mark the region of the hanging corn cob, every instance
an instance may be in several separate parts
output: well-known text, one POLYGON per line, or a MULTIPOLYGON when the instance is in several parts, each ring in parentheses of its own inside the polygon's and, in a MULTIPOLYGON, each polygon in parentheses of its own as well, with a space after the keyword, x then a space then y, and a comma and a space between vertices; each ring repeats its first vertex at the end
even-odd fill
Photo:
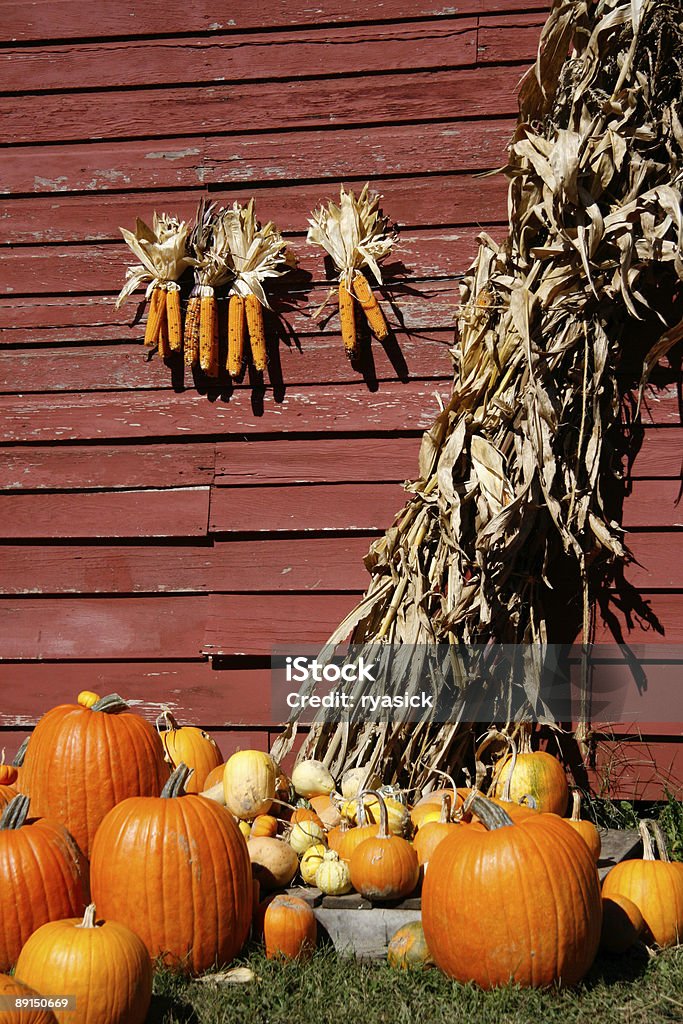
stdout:
POLYGON ((215 290, 230 281, 232 275, 228 234, 226 227, 229 212, 223 209, 214 215, 211 207, 205 217, 210 230, 207 248, 197 252, 200 308, 199 319, 199 366, 210 377, 217 377, 219 373, 219 339, 218 308, 215 290))
POLYGON ((384 316, 363 268, 368 267, 379 285, 383 284, 379 265, 391 251, 395 241, 396 234, 379 207, 380 195, 370 192, 367 182, 358 197, 341 187, 339 207, 331 202, 313 212, 307 237, 308 242, 322 247, 331 258, 339 274, 338 295, 341 333, 346 353, 351 359, 356 354, 358 345, 356 322, 357 304, 364 310, 371 332, 380 340, 387 338, 389 331, 384 316))
POLYGON ((145 346, 158 346, 159 354, 165 358, 170 352, 181 348, 182 334, 178 280, 187 268, 194 262, 187 252, 186 247, 189 229, 186 223, 166 214, 157 215, 155 211, 151 228, 138 217, 134 233, 120 227, 125 242, 141 263, 129 266, 126 272, 126 282, 116 300, 117 309, 144 281, 149 281, 146 293, 150 303, 144 338, 145 346))
POLYGON ((230 294, 228 322, 228 355, 227 368, 232 378, 239 377, 244 360, 245 338, 245 319, 254 368, 262 372, 266 369, 267 357, 263 309, 269 307, 263 284, 266 279, 280 276, 296 266, 296 259, 277 228, 270 222, 261 227, 256 219, 253 198, 244 208, 236 202, 231 209, 225 211, 225 223, 234 277, 230 294))
POLYGON ((214 204, 206 205, 206 200, 202 197, 199 203, 194 224, 188 239, 189 248, 194 258, 194 286, 190 294, 186 311, 183 341, 184 360, 187 366, 196 366, 199 361, 201 303, 201 269, 209 247, 212 233, 214 204))

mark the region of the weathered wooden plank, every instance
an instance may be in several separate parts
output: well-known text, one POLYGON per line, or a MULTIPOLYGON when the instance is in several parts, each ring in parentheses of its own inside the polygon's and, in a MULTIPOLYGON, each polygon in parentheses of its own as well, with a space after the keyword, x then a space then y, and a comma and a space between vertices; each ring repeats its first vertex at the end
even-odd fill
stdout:
MULTIPOLYGON (((0 600, 0 612, 4 631, 0 637, 0 661, 153 660, 196 659, 202 644, 209 599, 204 595, 200 596, 95 598, 7 598, 0 600)), ((233 627, 240 633, 239 619, 233 618, 233 627)))
POLYGON ((309 178, 313 167, 320 182, 395 174, 484 170, 500 164, 514 127, 513 120, 457 121, 436 124, 352 128, 298 132, 295 146, 290 133, 177 138, 127 142, 29 146, 6 150, 0 172, 0 194, 135 189, 153 189, 242 182, 257 183, 309 178))
POLYGON ((270 704, 270 669, 237 667, 215 670, 207 659, 186 662, 161 661, 93 662, 57 662, 48 666, 38 663, 0 664, 0 692, 4 693, 0 713, 0 728, 19 725, 32 726, 45 711, 57 704, 74 702, 79 690, 95 688, 101 694, 116 692, 129 702, 140 715, 153 722, 164 705, 168 705, 182 724, 199 725, 213 731, 232 725, 271 725, 270 704))
POLYGON ((642 444, 634 461, 632 469, 633 479, 670 477, 681 478, 683 468, 683 428, 671 428, 666 430, 658 429, 645 430, 642 444))
MULTIPOLYGON (((114 309, 113 296, 75 296, 65 295, 18 299, 0 296, 0 316, 3 322, 3 330, 0 334, 0 346, 36 345, 69 346, 85 342, 126 341, 142 342, 145 323, 134 323, 138 304, 132 301, 118 310, 114 309)), ((432 329, 453 331, 459 294, 457 282, 447 280, 419 283, 411 281, 407 288, 397 282, 391 287, 382 288, 379 297, 393 323, 399 320, 399 313, 391 309, 392 302, 399 311, 406 331, 425 333, 432 329)), ((334 303, 330 302, 321 321, 312 320, 312 315, 330 294, 330 285, 322 285, 303 293, 299 287, 288 292, 291 302, 298 304, 292 310, 284 310, 275 296, 272 301, 295 338, 319 336, 322 332, 333 331, 338 321, 334 303)), ((224 319, 223 300, 218 300, 220 316, 224 319)), ((120 266, 116 279, 117 283, 122 279, 120 266)))
MULTIPOLYGON (((388 20, 392 22, 415 18, 415 5, 408 0, 400 0, 384 10, 354 1, 330 0, 307 7, 293 0, 282 0, 275 6, 258 6, 241 2, 231 4, 229 11, 220 18, 211 0, 200 0, 190 6, 177 0, 170 2, 150 0, 143 6, 133 0, 103 0, 93 7, 84 6, 79 0, 57 0, 47 8, 30 0, 4 0, 0 7, 2 41, 72 39, 168 35, 175 33, 219 33, 227 36, 246 29, 271 29, 282 27, 371 22, 388 20)), ((457 9, 459 15, 547 10, 547 0, 461 0, 457 9)), ((421 5, 419 14, 420 19, 452 17, 454 10, 433 2, 421 5)))
POLYGON ((192 487, 211 484, 214 474, 214 443, 198 443, 184 445, 167 443, 123 446, 96 446, 90 445, 61 447, 6 449, 0 452, 0 490, 36 490, 47 489, 72 490, 192 487))
MULTIPOLYGON (((163 139, 172 127, 173 134, 195 136, 233 130, 278 131, 373 123, 394 125, 435 119, 452 120, 456 115, 482 118, 516 114, 515 90, 523 69, 518 64, 458 70, 417 72, 365 77, 360 88, 357 76, 290 80, 283 89, 282 83, 223 82, 211 85, 138 89, 132 94, 128 91, 52 93, 0 97, 0 119, 7 137, 17 144, 80 142, 87 139, 163 139), (226 120, 226 111, 238 112, 238 122, 226 120)), ((438 64, 440 51, 432 51, 432 62, 438 64)))
POLYGON ((599 795, 618 794, 621 799, 640 800, 661 800, 665 798, 664 787, 668 788, 672 795, 680 799, 683 794, 683 742, 661 742, 653 741, 637 742, 624 738, 600 741, 597 746, 597 766, 589 774, 595 790, 599 795))
POLYGON ((393 438, 334 439, 298 440, 295 444, 279 441, 260 441, 257 447, 253 442, 222 444, 216 445, 215 485, 219 487, 264 484, 295 484, 329 482, 343 483, 366 482, 401 482, 417 474, 420 441, 416 438, 397 437, 393 438))
MULTIPOLYGON (((57 254, 52 247, 22 247, 12 250, 3 275, 2 295, 33 294, 64 294, 87 291, 116 291, 124 283, 126 267, 135 260, 128 249, 122 244, 76 245, 66 247, 57 254)), ((400 262, 408 269, 411 277, 449 277, 466 269, 476 254, 479 228, 466 226, 459 228, 402 232, 395 257, 387 261, 388 280, 392 264, 396 270, 400 262)), ((321 250, 308 246, 302 238, 292 242, 291 247, 301 262, 302 269, 310 273, 317 282, 325 281, 325 270, 321 250)), ((286 293, 287 284, 284 280, 278 292, 286 293)), ((118 315, 122 321, 128 312, 123 308, 118 315)), ((299 283, 294 279, 289 287, 296 288, 299 283)))
POLYGON ((317 484, 289 486, 214 488, 211 495, 209 529, 216 533, 243 532, 248 529, 261 533, 272 533, 303 530, 324 531, 352 530, 365 531, 383 530, 390 526, 395 514, 405 503, 407 495, 400 485, 392 483, 385 484, 373 482, 352 484, 317 484))
MULTIPOLYGON (((139 343, 115 346, 98 345, 89 347, 29 348, 25 346, 5 352, 0 363, 0 393, 10 394, 38 392, 80 391, 151 388, 195 388, 192 369, 185 367, 179 358, 166 364, 139 343)), ((453 330, 443 330, 439 338, 423 339, 398 330, 390 346, 374 341, 365 349, 366 357, 353 366, 346 357, 341 335, 332 330, 321 335, 300 339, 298 348, 282 339, 275 350, 275 326, 271 320, 271 363, 268 376, 277 385, 281 380, 289 386, 316 383, 353 383, 366 376, 369 381, 416 378, 422 379, 450 377, 453 364, 448 351, 454 337, 453 330), (279 352, 274 360, 273 351, 279 352)), ((388 320, 395 319, 390 306, 384 303, 388 320)), ((227 332, 223 324, 223 340, 226 345, 227 332)), ((238 386, 249 386, 243 377, 238 386)), ((227 370, 221 377, 228 384, 227 370)))
POLYGON ((129 392, 72 394, 50 396, 0 397, 0 441, 27 443, 151 437, 177 437, 273 434, 288 436, 304 433, 412 431, 430 426, 438 409, 436 394, 446 401, 451 387, 435 382, 383 383, 376 392, 369 392, 365 384, 336 388, 288 389, 280 401, 267 389, 261 402, 260 392, 243 389, 235 392, 228 401, 211 402, 207 397, 193 392, 129 392))
POLYGON ((60 91, 74 87, 98 89, 172 84, 178 82, 211 82, 298 78, 347 73, 353 69, 371 73, 429 67, 452 66, 492 63, 502 60, 533 60, 543 19, 537 14, 511 14, 502 22, 499 14, 477 18, 446 17, 435 20, 343 26, 297 31, 295 46, 289 32, 204 37, 120 40, 114 43, 70 43, 0 50, 0 77, 4 91, 22 93, 30 81, 32 91, 60 91))
POLYGON ((372 535, 309 537, 304 539, 215 541, 210 545, 151 546, 67 545, 3 544, 0 562, 0 592, 10 595, 107 594, 174 594, 225 591, 236 593, 277 593, 333 590, 357 593, 367 585, 369 578, 362 561, 372 541, 372 535))
MULTIPOLYGON (((192 220, 199 196, 206 191, 199 186, 195 191, 108 194, 106 200, 94 195, 64 196, 58 193, 13 199, 1 213, 3 238, 8 243, 35 244, 64 241, 93 242, 120 239, 119 225, 132 226, 137 215, 150 218, 153 210, 172 209, 181 219, 192 220)), ((466 172, 384 180, 373 176, 373 188, 381 194, 385 211, 400 227, 478 225, 504 220, 507 184, 503 176, 477 177, 466 172)), ((333 186, 292 182, 284 186, 260 187, 256 195, 259 216, 263 222, 272 220, 292 232, 305 233, 311 211, 334 192, 333 186)), ((232 187, 219 187, 211 192, 211 198, 220 204, 245 203, 252 196, 248 184, 239 183, 232 187)))
POLYGON ((672 552, 678 551, 681 541, 680 535, 673 532, 650 532, 640 533, 633 531, 627 533, 625 540, 637 561, 625 569, 625 577, 634 587, 645 589, 675 589, 683 591, 683 559, 672 557, 672 552))
POLYGON ((241 595, 213 594, 207 598, 206 626, 201 647, 202 653, 209 656, 270 655, 273 647, 279 644, 313 644, 324 643, 339 623, 354 606, 358 597, 347 594, 302 594, 282 596, 274 595, 241 595))
POLYGON ((652 645, 655 650, 663 645, 683 644, 683 593, 659 592, 650 593, 641 589, 637 594, 628 594, 623 598, 619 598, 610 604, 610 618, 606 622, 598 612, 595 643, 614 643, 645 644, 652 645), (632 601, 633 605, 624 609, 624 604, 632 601))
POLYGON ((85 492, 66 491, 30 494, 0 493, 0 519, 4 523, 3 535, 6 539, 144 537, 202 537, 206 536, 209 507, 209 487, 190 487, 180 489, 85 492))
POLYGON ((630 529, 638 527, 683 528, 683 508, 680 501, 681 495, 681 481, 676 479, 668 480, 634 480, 631 494, 623 501, 623 525, 630 529))

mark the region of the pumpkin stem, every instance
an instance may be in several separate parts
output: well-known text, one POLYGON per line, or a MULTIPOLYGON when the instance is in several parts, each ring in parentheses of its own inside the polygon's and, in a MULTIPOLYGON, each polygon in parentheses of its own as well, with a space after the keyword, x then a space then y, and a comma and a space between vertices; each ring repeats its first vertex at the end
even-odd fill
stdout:
POLYGON ((113 693, 100 698, 91 708, 92 712, 114 713, 129 710, 129 706, 120 695, 113 693))
POLYGON ((29 741, 29 737, 26 737, 20 746, 12 762, 13 767, 19 768, 23 766, 24 761, 29 741))
POLYGON ((96 907, 94 903, 90 903, 85 910, 82 922, 75 926, 81 928, 96 928, 96 907))
POLYGON ((388 824, 388 813, 385 801, 380 792, 372 789, 368 789, 362 791, 357 798, 359 802, 359 813, 363 803, 364 797, 367 795, 375 796, 378 801, 380 809, 380 822, 378 834, 376 838, 381 839, 386 839, 390 838, 390 834, 388 824))
POLYGON ((13 798, 5 808, 0 819, 0 831, 9 830, 17 830, 23 826, 28 816, 29 806, 29 797, 21 794, 13 798))
POLYGON ((160 795, 163 798, 175 798, 185 795, 185 786, 194 769, 189 768, 185 763, 181 762, 171 775, 164 787, 160 795))
POLYGON ((643 844, 643 860, 650 861, 655 860, 655 855, 653 845, 648 826, 650 823, 649 819, 641 819, 638 826, 643 844))
POLYGON ((505 810, 500 806, 487 799, 480 794, 472 794, 470 805, 477 816, 488 831, 492 831, 499 828, 513 825, 514 823, 505 810))
POLYGON ((5 764, 5 756, 6 750, 7 749, 3 748, 0 754, 0 766, 4 766, 5 764))
POLYGON ((166 731, 173 731, 178 729, 179 727, 178 723, 171 711, 167 706, 163 706, 162 711, 156 719, 155 724, 156 729, 159 734, 166 731))
POLYGON ((581 821, 581 795, 578 789, 574 789, 572 792, 572 808, 571 821, 581 821))
MULTIPOLYGON (((481 756, 484 751, 494 739, 502 740, 507 744, 511 752, 510 768, 505 782, 501 799, 506 802, 511 802, 511 785, 518 754, 518 748, 514 739, 510 736, 496 729, 490 729, 478 747, 475 753, 475 760, 478 766, 481 762, 481 756)), ((495 789, 496 781, 495 776, 489 788, 489 794, 495 789)), ((477 790, 479 787, 480 775, 478 767, 477 778, 475 784, 477 790)))
POLYGON ((442 823, 449 823, 451 820, 451 798, 449 794, 444 794, 441 801, 441 813, 439 821, 442 823))
POLYGON ((655 837, 656 843, 660 859, 665 862, 670 862, 670 858, 668 852, 665 838, 661 828, 658 822, 653 820, 649 822, 655 837))

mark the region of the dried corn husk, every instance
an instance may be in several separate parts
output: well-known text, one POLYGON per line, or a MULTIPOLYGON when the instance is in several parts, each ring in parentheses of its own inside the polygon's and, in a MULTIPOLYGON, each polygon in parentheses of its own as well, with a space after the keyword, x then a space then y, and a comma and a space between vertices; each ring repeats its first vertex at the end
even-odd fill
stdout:
POLYGON ((270 308, 264 287, 264 281, 286 274, 297 265, 296 257, 275 225, 271 221, 261 227, 255 215, 255 202, 253 198, 244 207, 237 203, 221 212, 225 227, 226 238, 230 252, 231 271, 234 276, 230 291, 245 298, 250 294, 254 294, 264 308, 270 308))
POLYGON ((357 198, 352 190, 347 191, 341 186, 339 207, 331 201, 314 211, 310 219, 307 242, 322 247, 331 258, 339 274, 339 278, 350 289, 354 273, 368 266, 378 284, 382 284, 380 265, 390 253, 395 243, 396 233, 380 209, 380 194, 369 191, 369 183, 366 183, 357 198))
POLYGON ((188 267, 194 264, 194 260, 187 251, 189 225, 165 213, 158 215, 155 211, 151 229, 143 220, 137 218, 134 232, 121 227, 120 230, 127 245, 139 260, 139 264, 129 266, 126 272, 126 282, 116 299, 116 309, 147 280, 149 283, 145 294, 148 299, 155 286, 177 281, 188 267))
MULTIPOLYGON (((588 642, 596 603, 608 601, 610 584, 630 558, 609 491, 624 478, 619 449, 639 415, 632 388, 644 385, 653 367, 683 335, 677 302, 683 278, 682 218, 683 164, 683 32, 678 1, 556 0, 542 34, 537 62, 520 84, 520 118, 509 149, 509 231, 501 245, 481 234, 479 252, 462 285, 452 396, 422 440, 418 479, 406 488, 412 495, 384 537, 375 542, 364 560, 372 578, 365 597, 329 639, 330 647, 349 637, 357 645, 385 640, 395 644, 518 643, 538 651, 545 643, 572 639, 575 619, 588 642), (557 592, 569 594, 562 616, 550 614, 557 592), (643 374, 623 378, 625 364, 640 357, 643 374)), ((425 785, 433 768, 455 771, 472 749, 471 735, 455 722, 443 726, 369 723, 314 726, 298 756, 319 758, 338 777, 347 767, 362 765, 411 788, 425 785)), ((542 718, 545 706, 533 664, 525 684, 529 708, 542 718)), ((297 727, 294 718, 272 752, 279 760, 291 746, 297 727)), ((343 256, 338 234, 326 233, 336 241, 334 258, 343 256)), ((585 705, 581 736, 590 729, 585 705)))

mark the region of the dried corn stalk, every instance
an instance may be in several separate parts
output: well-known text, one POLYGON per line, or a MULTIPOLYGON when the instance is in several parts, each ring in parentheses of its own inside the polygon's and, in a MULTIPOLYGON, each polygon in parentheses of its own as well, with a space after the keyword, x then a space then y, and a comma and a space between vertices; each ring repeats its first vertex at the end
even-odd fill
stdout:
POLYGON ((174 217, 164 214, 158 215, 155 211, 151 228, 138 217, 134 233, 120 227, 123 239, 141 263, 127 267, 126 282, 116 300, 116 309, 145 282, 149 281, 145 297, 151 301, 145 333, 145 344, 149 346, 158 345, 160 356, 168 355, 170 349, 180 349, 182 328, 180 316, 179 287, 177 282, 184 272, 194 262, 187 252, 188 225, 174 217))
POLYGON ((228 370, 232 377, 239 376, 244 358, 245 316, 254 368, 260 372, 266 369, 267 355, 263 316, 263 308, 270 308, 264 286, 267 280, 281 276, 296 266, 296 258, 279 231, 271 221, 261 227, 255 214, 253 197, 245 207, 235 202, 232 208, 222 212, 230 254, 231 269, 233 276, 230 292, 228 370))
MULTIPOLYGON (((412 644, 501 642, 527 644, 571 641, 574 618, 588 639, 593 601, 630 557, 609 494, 624 476, 620 454, 627 420, 639 415, 627 398, 634 381, 619 375, 628 362, 640 362, 643 386, 653 367, 682 336, 683 237, 683 33, 678 1, 556 0, 542 34, 537 62, 521 82, 519 121, 509 149, 509 232, 502 245, 482 234, 477 257, 463 283, 458 340, 453 350, 455 377, 451 399, 422 439, 418 479, 406 488, 413 494, 384 537, 373 544, 365 561, 372 579, 364 599, 334 633, 329 644, 342 642, 412 644), (565 603, 553 616, 553 594, 564 586, 565 603)), ((384 778, 413 787, 425 785, 432 769, 455 769, 472 745, 466 731, 457 725, 320 725, 312 729, 300 755, 321 758, 337 774, 350 765, 381 766, 384 778)), ((297 722, 292 721, 273 751, 280 758, 293 742, 297 722)), ((528 706, 538 708, 537 679, 528 677, 528 706)))
POLYGON ((380 264, 389 254, 394 246, 396 234, 379 207, 380 195, 369 191, 367 182, 358 197, 341 187, 339 207, 332 202, 314 211, 310 220, 307 241, 322 248, 331 258, 339 275, 338 294, 341 334, 347 355, 352 359, 357 352, 356 305, 359 304, 365 313, 370 329, 380 341, 388 336, 388 329, 382 310, 363 270, 368 267, 378 284, 382 284, 380 264))

